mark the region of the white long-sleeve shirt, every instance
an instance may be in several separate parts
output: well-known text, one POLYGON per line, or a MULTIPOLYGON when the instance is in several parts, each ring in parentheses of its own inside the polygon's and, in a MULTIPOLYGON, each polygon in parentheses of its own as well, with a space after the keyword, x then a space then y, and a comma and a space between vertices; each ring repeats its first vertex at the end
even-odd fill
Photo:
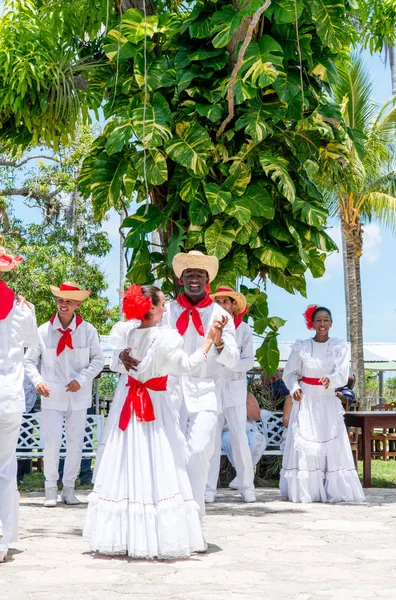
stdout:
POLYGON ((252 331, 248 323, 242 322, 235 332, 237 344, 239 352, 239 362, 231 369, 227 368, 223 369, 222 378, 222 402, 223 408, 226 407, 242 406, 246 404, 247 388, 246 374, 254 365, 254 353, 252 339, 252 331))
MULTIPOLYGON (((194 413, 204 410, 221 411, 221 377, 224 366, 232 370, 239 361, 240 355, 236 341, 234 324, 232 319, 218 304, 214 303, 206 307, 197 309, 201 317, 204 331, 204 337, 199 335, 193 323, 190 315, 188 327, 183 336, 183 350, 188 354, 194 353, 201 345, 214 321, 219 320, 225 315, 229 320, 223 330, 222 337, 225 344, 223 350, 219 353, 213 344, 208 354, 207 361, 198 368, 191 374, 179 375, 179 384, 177 388, 179 397, 179 405, 183 400, 188 411, 194 413)), ((163 324, 175 329, 177 320, 185 308, 179 305, 176 301, 172 301, 167 307, 167 312, 164 316, 163 324)))
POLYGON ((70 325, 73 349, 66 348, 57 356, 56 351, 61 335, 58 329, 63 329, 57 313, 53 322, 48 321, 39 327, 39 344, 33 349, 28 350, 25 357, 25 371, 35 386, 43 382, 49 386, 51 395, 47 398, 41 396, 41 406, 45 409, 52 409, 65 411, 70 406, 72 410, 82 410, 91 406, 92 402, 92 380, 102 371, 104 364, 104 359, 96 329, 90 323, 83 321, 77 328, 75 315, 70 325), (66 392, 66 387, 72 380, 76 380, 82 387, 76 392, 66 392))
POLYGON ((24 373, 24 348, 37 346, 38 341, 38 337, 35 313, 34 309, 14 301, 14 305, 12 309, 5 319, 0 319, 0 415, 17 412, 24 412, 25 408, 25 396, 23 387, 24 373))

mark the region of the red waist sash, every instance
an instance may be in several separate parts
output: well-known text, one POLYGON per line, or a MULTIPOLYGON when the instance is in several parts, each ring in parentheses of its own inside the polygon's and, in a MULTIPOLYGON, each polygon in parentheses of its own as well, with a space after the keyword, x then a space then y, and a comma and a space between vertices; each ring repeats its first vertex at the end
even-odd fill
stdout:
POLYGON ((301 381, 309 385, 319 386, 323 385, 319 378, 310 378, 303 376, 300 381, 301 381))
POLYGON ((147 422, 155 420, 154 410, 151 398, 148 390, 159 391, 166 391, 168 377, 166 376, 148 379, 146 382, 141 382, 130 376, 126 385, 129 388, 127 396, 120 414, 119 425, 120 429, 125 431, 131 418, 134 409, 136 413, 136 417, 138 421, 147 422))

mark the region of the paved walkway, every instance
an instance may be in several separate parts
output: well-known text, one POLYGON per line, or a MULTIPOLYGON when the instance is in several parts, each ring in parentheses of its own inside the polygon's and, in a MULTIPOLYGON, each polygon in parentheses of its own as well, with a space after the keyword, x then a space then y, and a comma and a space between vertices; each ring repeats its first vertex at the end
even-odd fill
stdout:
POLYGON ((261 600, 356 600, 396 598, 396 489, 368 490, 368 501, 362 505, 295 505, 281 501, 278 491, 273 489, 259 489, 257 504, 243 504, 230 490, 221 490, 218 502, 209 506, 205 526, 205 534, 209 544, 208 553, 179 561, 137 561, 121 557, 95 557, 89 553, 80 535, 85 513, 86 491, 79 496, 84 503, 76 507, 60 505, 54 509, 46 509, 42 506, 43 494, 31 493, 21 500, 21 531, 19 543, 15 544, 8 562, 0 566, 0 600, 111 600, 123 598, 135 600, 244 600, 252 596, 261 600))

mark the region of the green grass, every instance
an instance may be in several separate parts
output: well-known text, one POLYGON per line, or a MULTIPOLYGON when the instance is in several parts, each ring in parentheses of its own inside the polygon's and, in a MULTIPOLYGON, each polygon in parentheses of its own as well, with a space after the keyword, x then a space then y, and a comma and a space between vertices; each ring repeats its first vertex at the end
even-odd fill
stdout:
MULTIPOLYGON (((372 460, 372 488, 396 488, 396 460, 382 461, 384 460, 372 460)), ((30 474, 25 476, 23 485, 19 486, 20 492, 42 491, 44 488, 44 474, 34 471, 30 474)), ((278 487, 278 479, 271 478, 263 482, 263 486, 268 487, 278 487)), ((362 482, 363 463, 359 460, 358 465, 358 472, 362 482)), ((76 489, 91 489, 92 485, 82 485, 77 482, 76 485, 76 489)))

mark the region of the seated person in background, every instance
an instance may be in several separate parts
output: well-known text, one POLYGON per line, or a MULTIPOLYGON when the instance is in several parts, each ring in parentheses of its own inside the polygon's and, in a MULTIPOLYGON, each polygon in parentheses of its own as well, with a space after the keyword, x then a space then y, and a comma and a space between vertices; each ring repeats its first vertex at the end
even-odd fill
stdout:
MULTIPOLYGON (((37 396, 34 384, 31 381, 25 373, 23 383, 23 387, 25 398, 25 410, 24 414, 28 414, 34 412, 37 396)), ((32 462, 31 459, 18 459, 17 480, 18 485, 23 484, 24 476, 29 474, 31 471, 31 466, 32 462)), ((29 424, 22 422, 21 429, 19 437, 25 438, 28 437, 31 432, 29 429, 29 424)))
POLYGON ((290 394, 288 389, 285 384, 282 378, 282 370, 277 370, 274 375, 270 378, 269 382, 270 392, 272 396, 272 400, 278 404, 276 410, 283 410, 285 405, 286 400, 290 394))
MULTIPOLYGON (((260 419, 260 408, 256 399, 252 393, 248 392, 246 405, 247 407, 247 415, 246 434, 248 438, 249 450, 250 448, 253 468, 260 459, 267 445, 267 440, 265 436, 258 431, 256 421, 260 419)), ((225 424, 222 435, 221 446, 222 453, 226 454, 233 467, 235 468, 234 464, 230 439, 230 434, 228 430, 227 424, 225 424)), ((238 484, 236 476, 230 483, 229 487, 233 489, 238 489, 238 484)))
POLYGON ((347 410, 356 410, 356 407, 350 405, 356 403, 356 396, 353 390, 355 383, 355 377, 353 374, 349 374, 348 381, 346 385, 335 390, 336 394, 340 399, 346 411, 347 410))

